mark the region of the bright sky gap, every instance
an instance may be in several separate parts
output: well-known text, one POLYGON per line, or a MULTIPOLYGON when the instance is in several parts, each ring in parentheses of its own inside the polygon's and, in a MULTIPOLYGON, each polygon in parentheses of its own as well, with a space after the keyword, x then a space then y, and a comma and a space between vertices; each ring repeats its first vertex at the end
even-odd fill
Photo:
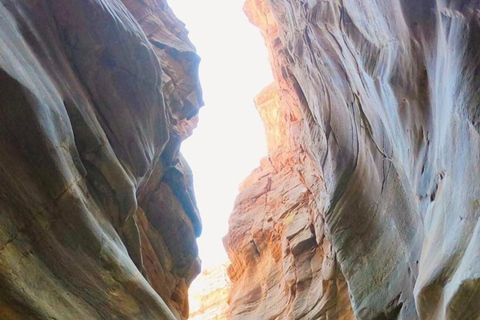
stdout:
POLYGON ((200 112, 200 122, 192 137, 183 142, 182 151, 193 171, 195 188, 198 205, 203 219, 203 234, 198 240, 203 269, 213 268, 227 259, 221 239, 226 234, 228 217, 233 208, 239 185, 248 174, 259 165, 259 160, 266 155, 266 150, 263 125, 253 103, 254 97, 266 86, 273 81, 265 45, 258 29, 251 25, 242 10, 244 0, 169 0, 169 4, 178 18, 186 24, 190 37, 202 59, 200 66, 200 80, 203 88, 205 105, 200 112))

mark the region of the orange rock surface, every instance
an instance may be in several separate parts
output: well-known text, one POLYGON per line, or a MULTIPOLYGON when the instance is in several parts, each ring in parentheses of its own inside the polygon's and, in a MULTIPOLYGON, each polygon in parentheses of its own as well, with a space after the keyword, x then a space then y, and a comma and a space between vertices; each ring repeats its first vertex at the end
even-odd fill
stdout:
POLYGON ((279 86, 275 83, 263 90, 255 100, 259 112, 265 124, 269 156, 261 160, 261 164, 243 183, 235 203, 235 208, 231 216, 229 234, 223 239, 232 263, 227 270, 232 282, 229 297, 230 308, 227 319, 317 319, 324 314, 333 319, 353 319, 345 281, 341 272, 338 268, 334 251, 329 241, 324 237, 324 221, 322 216, 317 214, 319 205, 316 200, 320 193, 323 182, 309 156, 292 137, 292 133, 298 132, 302 120, 301 115, 290 112, 293 106, 289 97, 283 97, 279 86))
POLYGON ((214 268, 203 270, 201 274, 197 277, 192 285, 190 292, 190 320, 226 320, 228 306, 227 302, 228 292, 230 284, 226 271, 227 267, 227 263, 224 263, 214 268))

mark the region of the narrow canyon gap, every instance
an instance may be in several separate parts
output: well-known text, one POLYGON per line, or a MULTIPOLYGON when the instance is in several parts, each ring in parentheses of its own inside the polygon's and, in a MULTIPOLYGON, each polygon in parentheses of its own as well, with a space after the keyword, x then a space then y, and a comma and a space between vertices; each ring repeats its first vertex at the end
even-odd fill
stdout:
MULTIPOLYGON (((227 271, 232 281, 227 318, 237 320, 292 319, 479 320, 480 316, 480 191, 479 178, 480 111, 480 1, 476 0, 248 0, 245 8, 252 22, 260 28, 269 49, 275 81, 255 99, 265 123, 269 154, 242 185, 224 242, 232 262, 227 271)), ((201 222, 192 188, 192 175, 178 148, 196 125, 198 109, 203 103, 198 77, 198 58, 184 28, 163 0, 0 0, 0 319, 187 319, 188 311, 187 288, 200 269, 195 238, 201 233, 201 222)))

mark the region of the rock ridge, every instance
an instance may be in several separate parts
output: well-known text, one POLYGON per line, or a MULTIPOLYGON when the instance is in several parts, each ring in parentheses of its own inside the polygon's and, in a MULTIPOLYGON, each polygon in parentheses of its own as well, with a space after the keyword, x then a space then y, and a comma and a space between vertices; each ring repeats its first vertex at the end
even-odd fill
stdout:
POLYGON ((259 27, 269 51, 275 82, 256 98, 257 107, 265 123, 269 154, 244 182, 230 218, 230 227, 224 242, 231 261, 229 272, 231 280, 229 318, 237 319, 478 319, 480 312, 479 278, 480 268, 478 189, 478 87, 479 50, 480 1, 318 1, 248 0, 244 8, 252 23, 259 27))
POLYGON ((0 319, 186 319, 188 315, 188 286, 200 270, 196 241, 201 232, 201 222, 194 195, 191 170, 179 152, 180 143, 191 134, 197 123, 197 111, 203 104, 198 75, 199 59, 183 25, 173 14, 166 1, 102 0, 77 1, 69 0, 0 0, 0 11, 0 205, 0 319))

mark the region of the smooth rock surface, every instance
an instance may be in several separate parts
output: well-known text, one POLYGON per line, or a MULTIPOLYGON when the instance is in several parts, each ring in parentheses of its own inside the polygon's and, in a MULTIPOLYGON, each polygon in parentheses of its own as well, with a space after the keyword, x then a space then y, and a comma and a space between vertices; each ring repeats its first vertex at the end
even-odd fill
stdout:
POLYGON ((257 105, 266 125, 269 155, 244 183, 230 219, 230 230, 224 241, 232 263, 228 271, 233 282, 230 294, 230 319, 405 319, 471 320, 480 319, 480 188, 479 180, 480 114, 480 2, 461 0, 442 1, 382 0, 360 1, 353 0, 333 1, 248 0, 245 9, 252 22, 260 28, 271 54, 271 62, 276 82, 257 98, 257 105))
POLYGON ((201 223, 193 192, 191 171, 179 152, 180 142, 190 134, 197 122, 196 114, 203 103, 198 78, 198 57, 183 25, 174 15, 165 1, 71 0, 0 0, 0 319, 186 319, 188 315, 187 288, 200 269, 196 240, 201 231, 201 223))

